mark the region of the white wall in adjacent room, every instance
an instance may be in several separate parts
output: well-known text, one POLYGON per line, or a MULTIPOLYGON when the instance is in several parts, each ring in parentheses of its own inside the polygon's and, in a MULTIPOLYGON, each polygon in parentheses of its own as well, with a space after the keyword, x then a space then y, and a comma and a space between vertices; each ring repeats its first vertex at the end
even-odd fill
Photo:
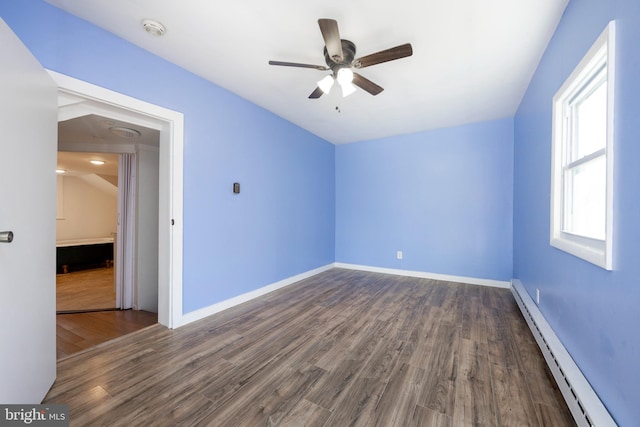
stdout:
POLYGON ((58 211, 56 225, 56 238, 57 242, 70 240, 109 237, 117 231, 117 187, 96 175, 88 175, 86 176, 65 176, 58 180, 58 200, 62 199, 63 206, 58 211))

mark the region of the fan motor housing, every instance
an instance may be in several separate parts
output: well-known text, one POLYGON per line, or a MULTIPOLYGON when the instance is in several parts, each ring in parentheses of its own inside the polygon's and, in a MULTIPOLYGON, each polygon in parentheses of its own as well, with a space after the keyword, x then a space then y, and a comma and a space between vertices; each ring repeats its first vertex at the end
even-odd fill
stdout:
POLYGON ((355 57, 356 51, 356 47, 354 43, 350 41, 345 39, 341 39, 341 42, 343 54, 343 60, 339 62, 335 62, 328 54, 326 46, 324 48, 324 53, 325 61, 328 67, 335 72, 340 68, 346 67, 350 67, 355 57))

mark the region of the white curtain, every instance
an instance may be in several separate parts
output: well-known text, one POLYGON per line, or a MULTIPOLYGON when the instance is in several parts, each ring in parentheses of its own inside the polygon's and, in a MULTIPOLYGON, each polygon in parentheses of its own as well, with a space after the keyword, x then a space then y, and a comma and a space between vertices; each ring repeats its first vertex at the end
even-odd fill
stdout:
POLYGON ((116 282, 116 308, 127 309, 134 307, 135 247, 135 238, 134 233, 135 229, 136 173, 136 156, 132 153, 125 153, 119 155, 118 182, 118 228, 116 240, 116 268, 115 272, 116 282))

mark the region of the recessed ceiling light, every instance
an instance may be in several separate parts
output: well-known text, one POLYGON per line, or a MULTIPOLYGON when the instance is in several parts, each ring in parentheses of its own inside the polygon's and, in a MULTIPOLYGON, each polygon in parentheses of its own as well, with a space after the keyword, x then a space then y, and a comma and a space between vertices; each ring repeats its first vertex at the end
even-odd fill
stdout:
POLYGON ((105 163, 105 161, 99 160, 90 160, 90 164, 91 163, 95 165, 104 165, 105 163))
POLYGON ((56 169, 56 174, 62 174, 66 173, 66 170, 62 169, 56 169))
POLYGON ((166 29, 164 25, 157 21, 149 19, 144 19, 141 23, 145 31, 150 34, 158 37, 164 35, 166 31, 166 29))
POLYGON ((136 138, 140 136, 142 134, 139 131, 131 128, 123 127, 110 127, 109 130, 112 133, 120 137, 130 139, 136 138))

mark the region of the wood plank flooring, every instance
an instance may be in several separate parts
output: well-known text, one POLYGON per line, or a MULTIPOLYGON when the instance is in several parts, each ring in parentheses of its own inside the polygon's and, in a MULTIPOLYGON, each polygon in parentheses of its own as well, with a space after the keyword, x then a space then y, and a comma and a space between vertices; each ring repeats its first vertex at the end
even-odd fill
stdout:
POLYGON ((115 311, 114 267, 109 267, 72 272, 67 274, 60 274, 56 276, 56 305, 58 313, 56 317, 57 355, 59 359, 157 323, 157 313, 129 310, 115 311))
POLYGON ((69 404, 71 425, 168 426, 476 426, 570 426, 575 425, 509 290, 338 269, 334 269, 173 331, 157 325, 88 351, 66 358, 58 363, 58 378, 44 402, 69 404))
POLYGON ((157 314, 144 311, 126 310, 90 312, 67 314, 60 314, 56 315, 57 358, 60 359, 136 331, 157 323, 157 314))
POLYGON ((65 274, 60 274, 56 275, 56 308, 57 312, 69 312, 95 310, 115 309, 116 305, 116 296, 114 284, 114 267, 78 271, 65 274))

